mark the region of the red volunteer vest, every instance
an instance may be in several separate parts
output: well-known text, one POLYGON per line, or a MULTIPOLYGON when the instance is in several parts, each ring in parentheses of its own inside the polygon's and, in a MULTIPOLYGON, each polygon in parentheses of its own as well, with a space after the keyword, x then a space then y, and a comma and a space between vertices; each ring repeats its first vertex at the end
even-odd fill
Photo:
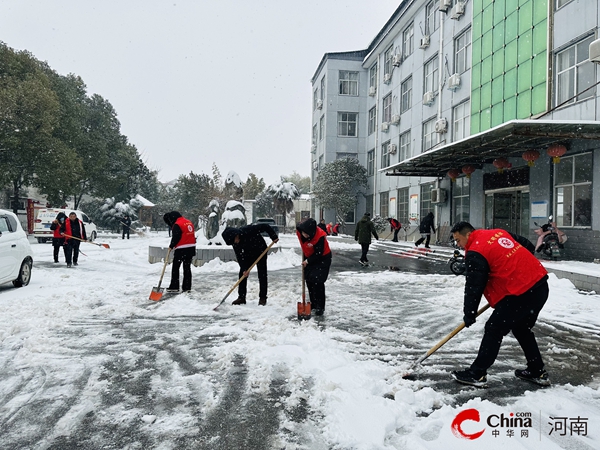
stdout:
MULTIPOLYGON (((303 253, 307 259, 314 254, 314 246, 318 241, 322 237, 327 236, 326 232, 317 226, 315 235, 309 240, 304 241, 300 232, 297 231, 303 253)), ((324 239, 324 248, 323 255, 329 254, 330 250, 327 239, 324 239)))
POLYGON ((471 233, 466 245, 466 251, 475 251, 481 254, 488 262, 490 269, 487 285, 484 290, 484 295, 488 302, 493 307, 505 297, 510 295, 515 296, 521 295, 533 286, 548 273, 539 261, 525 248, 513 239, 507 231, 500 229, 476 230, 471 233))
MULTIPOLYGON (((68 216, 65 220, 65 234, 71 236, 72 236, 72 231, 71 222, 68 216)), ((77 222, 79 226, 79 228, 81 239, 83 239, 83 229, 81 220, 77 219, 77 222)), ((61 236, 61 237, 65 237, 66 242, 67 241, 71 238, 65 236, 61 236)))
POLYGON ((176 225, 178 225, 182 232, 182 237, 174 248, 181 248, 196 247, 196 241, 193 224, 187 219, 183 217, 179 217, 175 222, 176 225))

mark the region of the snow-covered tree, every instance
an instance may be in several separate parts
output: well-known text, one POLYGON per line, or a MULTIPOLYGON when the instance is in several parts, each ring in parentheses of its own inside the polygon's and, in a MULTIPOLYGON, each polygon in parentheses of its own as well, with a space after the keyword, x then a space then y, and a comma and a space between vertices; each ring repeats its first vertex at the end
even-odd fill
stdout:
POLYGON ((293 210, 293 200, 297 199, 301 195, 294 183, 281 181, 271 185, 267 190, 272 194, 274 208, 276 212, 284 217, 284 229, 286 224, 286 214, 293 210))
POLYGON ((227 175, 225 181, 225 185, 224 194, 231 199, 242 201, 244 192, 241 179, 237 173, 231 170, 227 175))

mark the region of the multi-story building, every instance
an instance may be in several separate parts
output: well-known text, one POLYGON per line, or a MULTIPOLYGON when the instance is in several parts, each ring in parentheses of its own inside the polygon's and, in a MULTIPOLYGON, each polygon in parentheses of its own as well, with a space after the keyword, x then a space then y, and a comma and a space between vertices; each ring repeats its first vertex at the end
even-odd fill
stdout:
MULTIPOLYGON (((440 230, 438 239, 447 240, 451 224, 465 219, 476 227, 502 228, 534 238, 535 222, 545 222, 550 214, 569 239, 565 249, 567 257, 589 260, 600 257, 600 121, 599 71, 593 61, 600 62, 598 34, 600 7, 596 0, 404 0, 365 50, 325 54, 313 77, 312 177, 314 181, 323 165, 339 157, 354 156, 367 168, 369 179, 367 194, 347 216, 350 221, 366 211, 416 225, 427 212, 433 211, 440 230)), ((323 216, 327 222, 335 220, 333 211, 314 210, 315 217, 323 216)))

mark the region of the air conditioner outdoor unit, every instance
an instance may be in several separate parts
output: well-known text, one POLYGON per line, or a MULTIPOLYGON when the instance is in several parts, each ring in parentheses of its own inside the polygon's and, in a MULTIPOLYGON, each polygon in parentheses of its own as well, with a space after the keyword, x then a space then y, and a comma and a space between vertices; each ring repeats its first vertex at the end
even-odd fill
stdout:
POLYGON ((370 86, 369 88, 368 95, 371 96, 375 96, 376 94, 376 87, 374 86, 370 86))
POLYGON ((589 60, 594 63, 599 64, 600 64, 600 39, 598 39, 590 43, 589 48, 589 60))
POLYGON ((429 47, 430 43, 430 36, 428 35, 424 35, 420 42, 420 49, 425 49, 429 47))
POLYGON ((316 170, 318 169, 318 163, 319 162, 315 161, 313 163, 313 169, 316 170))
POLYGON ((387 73, 383 75, 385 76, 384 77, 383 82, 387 84, 389 84, 391 80, 391 74, 387 73))
POLYGON ((458 20, 465 12, 465 3, 458 1, 455 6, 452 8, 450 18, 456 20, 458 20))
POLYGON ((423 104, 428 106, 434 103, 434 93, 433 91, 429 91, 425 93, 423 97, 423 104))
POLYGON ((437 120, 435 124, 435 132, 440 133, 445 133, 447 130, 447 120, 444 118, 440 118, 442 119, 437 120))
POLYGON ((395 125, 398 125, 400 121, 400 115, 397 114, 393 114, 391 117, 391 123, 395 125))
POLYGON ((323 105, 323 101, 320 99, 318 99, 317 102, 317 109, 322 109, 323 105))
POLYGON ((393 66, 397 67, 401 65, 402 61, 402 55, 400 54, 394 54, 392 58, 392 62, 393 66))
POLYGON ((446 200, 446 190, 442 188, 431 189, 431 203, 437 204, 444 203, 446 200))
POLYGON ((388 148, 388 153, 392 154, 396 154, 397 150, 397 145, 395 144, 390 144, 388 148))
POLYGON ((440 0, 440 3, 439 10, 443 12, 447 12, 450 7, 452 7, 452 0, 440 0))
POLYGON ((383 122, 381 126, 381 130, 384 132, 388 132, 389 130, 389 123, 387 122, 383 122))
POLYGON ((457 90, 460 86, 461 80, 460 76, 458 73, 454 73, 456 74, 451 75, 448 80, 448 89, 453 91, 457 90))

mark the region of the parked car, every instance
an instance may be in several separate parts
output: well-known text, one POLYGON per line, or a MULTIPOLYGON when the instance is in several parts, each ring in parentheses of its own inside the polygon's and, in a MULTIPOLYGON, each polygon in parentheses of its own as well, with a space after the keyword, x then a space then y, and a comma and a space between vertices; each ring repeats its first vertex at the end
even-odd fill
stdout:
MULTIPOLYGON (((261 219, 256 219, 258 220, 252 224, 254 225, 264 223, 265 223, 271 226, 275 232, 275 233, 279 235, 279 228, 274 219, 270 218, 259 218, 261 219)), ((262 234, 266 236, 268 236, 268 234, 263 232, 262 234)))
POLYGON ((31 277, 33 262, 33 255, 31 247, 26 234, 21 225, 17 216, 13 213, 6 210, 0 209, 0 284, 12 282, 15 287, 21 287, 29 284, 31 277))
POLYGON ((61 211, 67 216, 68 216, 70 212, 75 212, 77 216, 84 224, 88 239, 95 240, 97 236, 97 227, 87 215, 81 211, 77 210, 52 208, 38 209, 37 217, 34 222, 34 230, 33 234, 40 244, 52 240, 53 232, 50 228, 52 222, 61 211))

